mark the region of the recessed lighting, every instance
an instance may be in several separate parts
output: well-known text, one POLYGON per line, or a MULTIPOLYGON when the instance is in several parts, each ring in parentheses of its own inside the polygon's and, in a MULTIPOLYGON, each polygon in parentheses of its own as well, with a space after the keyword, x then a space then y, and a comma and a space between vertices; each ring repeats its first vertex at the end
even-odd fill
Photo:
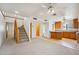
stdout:
POLYGON ((17 14, 20 12, 17 11, 13 11, 17 14))
POLYGON ((42 5, 41 6, 41 7, 46 8, 48 6, 42 5))
POLYGON ((46 8, 46 6, 42 5, 42 7, 46 8))

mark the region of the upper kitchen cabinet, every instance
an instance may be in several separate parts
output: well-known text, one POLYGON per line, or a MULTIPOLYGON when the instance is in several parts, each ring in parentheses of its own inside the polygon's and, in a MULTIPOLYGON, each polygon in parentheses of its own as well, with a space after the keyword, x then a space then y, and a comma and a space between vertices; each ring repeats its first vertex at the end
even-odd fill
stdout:
POLYGON ((61 24, 62 26, 61 21, 57 21, 56 23, 55 21, 55 29, 61 29, 61 24))

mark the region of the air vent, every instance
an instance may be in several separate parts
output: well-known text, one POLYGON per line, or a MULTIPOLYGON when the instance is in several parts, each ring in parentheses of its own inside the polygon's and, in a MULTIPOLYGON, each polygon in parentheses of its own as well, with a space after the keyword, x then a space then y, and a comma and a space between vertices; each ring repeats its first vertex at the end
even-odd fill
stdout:
POLYGON ((37 18, 32 18, 35 20, 37 20, 37 18))

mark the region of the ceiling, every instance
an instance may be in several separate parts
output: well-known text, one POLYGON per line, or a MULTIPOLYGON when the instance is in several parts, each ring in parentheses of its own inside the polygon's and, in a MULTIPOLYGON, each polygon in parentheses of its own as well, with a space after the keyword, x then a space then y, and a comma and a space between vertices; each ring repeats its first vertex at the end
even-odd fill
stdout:
MULTIPOLYGON (((15 10, 16 11, 20 12, 18 14, 22 16, 31 16, 34 17, 32 16, 44 17, 48 17, 47 11, 48 11, 47 7, 48 8, 48 3, 0 3, 0 9, 2 9, 7 12, 10 13, 15 14, 15 10), (44 7, 45 5, 46 7, 44 7), (40 14, 41 14, 41 15, 40 16, 40 14)), ((79 15, 79 11, 77 10, 79 10, 79 4, 73 3, 57 3, 53 4, 55 5, 55 11, 57 14, 57 16, 64 16, 64 15, 69 13, 70 12, 72 13, 74 11, 71 10, 75 9, 75 11, 77 11, 76 13, 79 15), (66 13, 67 11, 68 13, 66 13), (73 7, 74 7, 74 8, 73 9, 73 7), (72 12, 71 12, 71 11, 72 11, 72 12)))

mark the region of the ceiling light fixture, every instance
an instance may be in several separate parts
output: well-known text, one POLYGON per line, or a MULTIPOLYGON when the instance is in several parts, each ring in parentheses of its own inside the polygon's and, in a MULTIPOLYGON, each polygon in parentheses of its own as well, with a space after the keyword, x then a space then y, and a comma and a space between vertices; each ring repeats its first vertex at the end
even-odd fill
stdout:
POLYGON ((43 4, 41 4, 41 7, 46 8, 47 6, 43 4))
POLYGON ((41 6, 44 8, 46 8, 46 6, 44 5, 41 6))
POLYGON ((13 11, 17 14, 20 12, 17 11, 13 11))
POLYGON ((50 3, 49 2, 48 11, 47 13, 49 14, 56 15, 55 10, 54 3, 53 5, 50 3))

